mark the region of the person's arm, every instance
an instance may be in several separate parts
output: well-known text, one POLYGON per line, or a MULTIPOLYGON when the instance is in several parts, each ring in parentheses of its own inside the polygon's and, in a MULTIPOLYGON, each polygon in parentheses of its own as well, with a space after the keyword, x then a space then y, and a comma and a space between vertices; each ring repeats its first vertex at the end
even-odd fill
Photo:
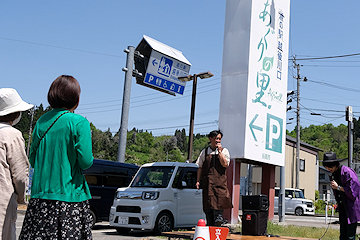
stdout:
POLYGON ((77 142, 75 146, 77 153, 77 157, 79 164, 80 168, 84 170, 85 169, 90 168, 93 163, 92 146, 91 135, 91 131, 89 122, 85 119, 84 119, 77 124, 77 138, 78 136, 77 142))
POLYGON ((196 165, 200 166, 199 167, 197 171, 197 177, 196 188, 199 189, 200 189, 200 185, 202 170, 202 165, 205 159, 205 150, 208 148, 206 148, 202 150, 196 162, 196 165))
POLYGON ((359 190, 359 181, 356 174, 352 170, 348 171, 346 169, 343 173, 342 171, 341 182, 342 182, 344 186, 342 186, 332 179, 331 184, 332 189, 339 191, 344 192, 347 197, 352 201, 355 201, 357 194, 359 190))
POLYGON ((344 179, 342 179, 342 183, 344 183, 344 186, 340 186, 340 191, 341 191, 345 192, 346 196, 352 201, 355 201, 358 196, 359 192, 359 182, 358 178, 356 174, 352 169, 348 169, 348 170, 344 172, 344 179))
POLYGON ((219 151, 219 154, 218 154, 221 165, 226 168, 228 167, 228 164, 223 154, 221 154, 223 153, 219 151))
POLYGON ((15 137, 11 143, 10 142, 7 150, 9 158, 8 159, 10 170, 11 170, 12 180, 16 194, 18 195, 17 202, 20 204, 25 204, 25 199, 26 189, 28 184, 28 180, 29 164, 25 151, 25 145, 24 140, 19 131, 19 135, 15 137))
POLYGON ((226 148, 218 147, 218 149, 219 153, 218 153, 220 164, 225 168, 227 168, 229 166, 230 156, 228 150, 226 148))

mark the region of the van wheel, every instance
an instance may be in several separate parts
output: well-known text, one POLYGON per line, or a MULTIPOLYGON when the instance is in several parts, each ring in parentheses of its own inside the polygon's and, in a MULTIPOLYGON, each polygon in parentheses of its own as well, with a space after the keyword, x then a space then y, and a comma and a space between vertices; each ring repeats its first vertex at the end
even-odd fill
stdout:
POLYGON ((117 233, 122 234, 126 234, 130 232, 132 230, 129 228, 117 227, 116 229, 117 233))
POLYGON ((299 207, 295 209, 295 215, 300 216, 304 215, 303 214, 303 209, 299 207))
POLYGON ((91 221, 90 226, 91 230, 95 225, 96 221, 97 221, 95 213, 91 210, 89 212, 91 221))
POLYGON ((173 226, 173 222, 172 218, 169 213, 163 212, 159 214, 156 220, 155 225, 154 231, 157 235, 161 235, 162 232, 168 232, 172 230, 173 226))

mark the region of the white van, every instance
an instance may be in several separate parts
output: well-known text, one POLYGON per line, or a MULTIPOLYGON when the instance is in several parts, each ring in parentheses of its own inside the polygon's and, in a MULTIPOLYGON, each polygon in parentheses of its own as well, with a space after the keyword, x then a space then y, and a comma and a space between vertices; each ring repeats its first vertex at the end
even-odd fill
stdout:
MULTIPOLYGON (((289 188, 285 188, 285 213, 288 214, 294 214, 299 216, 302 215, 315 215, 315 210, 313 206, 313 201, 305 198, 302 191, 299 189, 289 188)), ((278 213, 278 208, 279 194, 280 190, 277 186, 275 189, 274 206, 274 213, 278 213)))
POLYGON ((197 190, 195 185, 198 166, 193 163, 167 162, 159 162, 155 163, 144 164, 139 170, 128 187, 118 189, 115 195, 113 205, 111 208, 109 218, 110 225, 116 227, 119 233, 124 233, 128 232, 132 229, 140 229, 153 230, 158 234, 162 232, 169 231, 175 228, 190 228, 195 226, 200 218, 205 219, 202 206, 202 190, 197 190))

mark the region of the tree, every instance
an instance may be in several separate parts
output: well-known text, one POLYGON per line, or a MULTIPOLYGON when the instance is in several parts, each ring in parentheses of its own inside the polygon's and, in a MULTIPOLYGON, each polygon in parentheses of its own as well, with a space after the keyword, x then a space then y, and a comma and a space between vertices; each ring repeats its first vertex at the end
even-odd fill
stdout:
POLYGON ((177 146, 180 150, 181 151, 185 152, 187 148, 187 139, 185 130, 184 128, 180 131, 181 130, 176 130, 175 132, 175 136, 177 140, 177 146))
MULTIPOLYGON (((31 119, 31 109, 23 112, 22 113, 21 118, 19 123, 14 126, 17 129, 22 132, 25 142, 26 149, 27 147, 29 138, 29 134, 31 119)), ((51 106, 47 107, 44 111, 43 105, 41 104, 38 106, 34 106, 34 113, 33 120, 31 128, 33 130, 35 125, 37 121, 42 115, 51 110, 51 106)))
POLYGON ((168 161, 168 153, 174 149, 178 148, 177 147, 177 138, 174 136, 164 139, 163 144, 163 148, 166 153, 166 161, 168 161))

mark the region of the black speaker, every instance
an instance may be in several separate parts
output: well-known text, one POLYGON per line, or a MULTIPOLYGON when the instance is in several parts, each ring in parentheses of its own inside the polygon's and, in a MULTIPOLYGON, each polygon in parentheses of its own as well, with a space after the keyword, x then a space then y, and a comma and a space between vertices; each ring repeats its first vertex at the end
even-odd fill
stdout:
POLYGON ((242 210, 251 210, 264 211, 268 211, 269 205, 269 201, 267 196, 265 195, 246 195, 242 196, 242 210))
POLYGON ((266 211, 246 210, 243 210, 242 225, 242 235, 250 235, 257 236, 266 235, 267 233, 267 228, 268 212, 266 211))

